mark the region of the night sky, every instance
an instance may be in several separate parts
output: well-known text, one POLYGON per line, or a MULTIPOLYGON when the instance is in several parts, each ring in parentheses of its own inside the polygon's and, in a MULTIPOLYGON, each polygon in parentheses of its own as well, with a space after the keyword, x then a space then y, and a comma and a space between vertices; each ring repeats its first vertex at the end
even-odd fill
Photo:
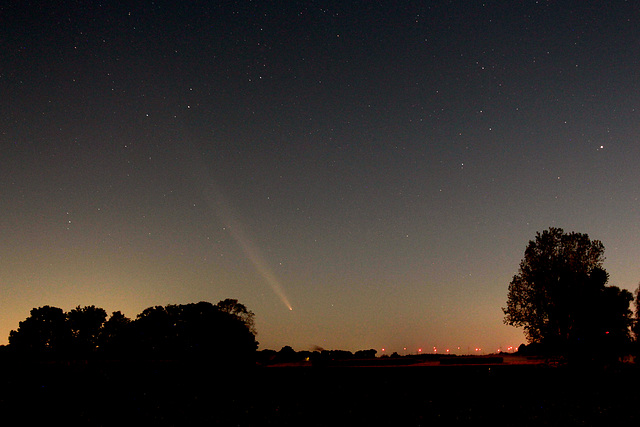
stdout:
POLYGON ((609 283, 633 291, 640 280, 640 5, 634 1, 192 1, 139 1, 3 2, 0 17, 0 344, 34 306, 52 305, 68 310, 78 305, 94 305, 133 317, 149 306, 236 298, 255 313, 260 348, 329 349, 422 352, 491 352, 526 342, 522 331, 502 324, 508 284, 516 272, 528 241, 550 226, 583 233, 604 243, 609 283))

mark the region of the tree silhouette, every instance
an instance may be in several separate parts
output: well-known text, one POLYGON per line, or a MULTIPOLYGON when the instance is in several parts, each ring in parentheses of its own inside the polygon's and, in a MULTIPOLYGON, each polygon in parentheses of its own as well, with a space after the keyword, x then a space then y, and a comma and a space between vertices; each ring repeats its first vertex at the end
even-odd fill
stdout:
POLYGON ((132 321, 120 312, 114 312, 108 320, 105 310, 93 306, 77 307, 68 313, 59 308, 47 306, 31 310, 30 316, 19 324, 18 329, 10 332, 9 347, 14 353, 46 358, 69 357, 73 358, 104 357, 117 359, 196 360, 237 365, 254 363, 258 344, 253 329, 253 313, 235 300, 226 300, 216 305, 204 301, 195 304, 156 306, 145 309, 132 321))
POLYGON ((208 302, 200 302, 196 304, 158 306, 145 309, 132 323, 135 342, 133 347, 138 353, 147 357, 160 358, 178 358, 205 359, 228 363, 246 363, 254 360, 257 347, 254 334, 240 317, 222 310, 208 302))
POLYGON ((245 305, 239 303, 237 299, 226 299, 217 303, 216 307, 223 312, 233 315, 240 319, 254 335, 256 334, 254 322, 254 313, 248 310, 245 305))
POLYGON ((561 228, 552 228, 537 234, 535 240, 529 242, 517 273, 509 284, 507 306, 504 310, 506 324, 523 328, 529 342, 543 344, 547 348, 556 351, 598 349, 607 344, 621 345, 629 339, 630 314, 629 303, 632 299, 630 292, 611 286, 607 287, 608 273, 601 267, 604 260, 604 247, 600 241, 590 240, 587 234, 575 233, 565 233, 561 228))
POLYGON ((142 356, 149 357, 168 357, 171 349, 175 349, 175 330, 166 308, 161 306, 148 307, 140 313, 134 321, 132 325, 135 335, 132 350, 142 356))
POLYGON ((132 337, 131 328, 130 326, 132 321, 119 311, 115 311, 102 326, 99 336, 98 345, 101 353, 111 355, 122 355, 131 347, 132 337))
POLYGON ((606 286, 599 296, 599 301, 597 301, 598 311, 591 313, 591 318, 597 321, 599 328, 592 331, 596 334, 591 338, 604 337, 603 343, 607 350, 615 349, 619 353, 625 345, 629 343, 631 339, 632 313, 630 309, 630 304, 633 299, 633 295, 627 290, 619 288, 615 286, 606 286))
POLYGON ((277 361, 283 363, 292 362, 296 362, 299 358, 296 351, 290 346, 286 345, 287 346, 283 346, 277 354, 277 361))
POLYGON ((28 318, 20 322, 17 330, 11 330, 9 337, 9 343, 12 348, 21 353, 39 357, 48 357, 60 355, 68 350, 71 342, 72 334, 67 322, 66 316, 63 310, 56 307, 45 306, 32 309, 28 318))
POLYGON ((371 349, 367 350, 359 350, 355 352, 354 356, 355 358, 364 359, 370 359, 375 358, 375 356, 377 352, 378 351, 374 349, 371 349))
POLYGON ((72 335, 73 351, 79 354, 85 355, 96 352, 98 346, 98 341, 101 330, 107 316, 106 310, 98 308, 93 305, 82 307, 78 306, 67 314, 67 321, 72 335))
POLYGON ((635 350, 637 355, 640 355, 640 283, 634 292, 635 298, 634 302, 635 308, 635 315, 633 321, 633 332, 635 340, 635 350))
MULTIPOLYGON (((180 339, 180 344, 185 351, 186 355, 199 358, 206 358, 226 363, 241 364, 255 361, 255 354, 258 344, 252 330, 253 322, 247 323, 246 318, 220 310, 220 308, 207 302, 198 302, 200 303, 180 306, 177 315, 178 332, 180 339)), ((246 314, 252 321, 253 314, 240 304, 236 304, 242 306, 242 313, 246 314)))

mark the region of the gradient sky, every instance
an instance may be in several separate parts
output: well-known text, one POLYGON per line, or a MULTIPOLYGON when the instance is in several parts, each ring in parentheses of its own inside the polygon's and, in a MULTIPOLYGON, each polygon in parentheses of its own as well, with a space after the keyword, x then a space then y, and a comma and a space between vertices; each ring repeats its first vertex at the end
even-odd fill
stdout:
POLYGON ((508 286, 534 233, 552 226, 585 233, 603 242, 611 284, 634 291, 640 279, 640 7, 637 2, 611 1, 153 1, 115 1, 3 2, 0 17, 0 344, 34 306, 53 305, 68 310, 78 305, 95 305, 133 317, 148 306, 237 298, 255 313, 260 348, 328 349, 406 351, 492 351, 525 342, 521 330, 501 324, 508 286))

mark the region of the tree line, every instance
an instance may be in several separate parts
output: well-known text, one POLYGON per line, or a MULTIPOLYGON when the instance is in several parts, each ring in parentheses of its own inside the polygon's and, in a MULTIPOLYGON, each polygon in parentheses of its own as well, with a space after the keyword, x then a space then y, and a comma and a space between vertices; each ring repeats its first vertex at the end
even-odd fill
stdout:
MULTIPOLYGON (((608 284, 609 275, 603 267, 604 245, 582 233, 566 233, 560 228, 548 228, 529 242, 517 272, 508 286, 507 305, 503 308, 505 324, 523 328, 529 345, 521 346, 521 351, 563 357, 569 360, 614 362, 624 355, 634 354, 640 357, 640 285, 634 295, 627 290, 608 284), (635 302, 635 316, 631 309, 631 302, 635 302)), ((235 299, 226 299, 214 305, 207 302, 149 307, 131 320, 117 310, 108 318, 105 310, 94 306, 77 307, 68 312, 56 307, 46 306, 32 309, 28 318, 20 322, 18 328, 10 332, 8 352, 22 357, 41 359, 105 358, 112 359, 140 358, 162 360, 199 359, 229 363, 255 363, 257 346, 254 314, 235 299)), ((279 353, 263 353, 260 358, 292 361, 311 356, 296 352, 286 345, 279 353)), ((349 358, 350 354, 334 352, 318 352, 319 359, 349 358)), ((375 349, 358 352, 357 357, 375 357, 375 349)))
POLYGON ((200 359, 234 364, 253 363, 258 343, 255 338, 254 314, 235 299, 227 299, 214 304, 207 302, 149 307, 132 319, 128 318, 119 311, 113 312, 108 319, 105 309, 94 306, 77 307, 67 312, 57 307, 47 306, 32 309, 28 318, 20 322, 18 328, 10 332, 7 349, 9 353, 23 357, 43 360, 100 358, 107 359, 132 359, 139 358, 161 360, 200 359))
POLYGON ((312 351, 295 351, 290 345, 285 345, 278 351, 270 349, 264 349, 258 352, 258 362, 263 365, 310 362, 315 366, 319 366, 334 361, 376 359, 377 350, 373 349, 358 350, 354 353, 346 350, 327 350, 317 347, 312 351))

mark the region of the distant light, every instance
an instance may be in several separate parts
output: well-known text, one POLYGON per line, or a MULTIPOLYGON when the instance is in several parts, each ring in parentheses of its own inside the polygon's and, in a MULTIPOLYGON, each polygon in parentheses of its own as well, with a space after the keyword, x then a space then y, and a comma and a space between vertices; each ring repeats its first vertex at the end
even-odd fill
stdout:
POLYGON ((422 348, 419 348, 418 351, 419 353, 422 352, 422 348))
POLYGON ((385 348, 382 348, 381 351, 384 352, 385 350, 385 348))

